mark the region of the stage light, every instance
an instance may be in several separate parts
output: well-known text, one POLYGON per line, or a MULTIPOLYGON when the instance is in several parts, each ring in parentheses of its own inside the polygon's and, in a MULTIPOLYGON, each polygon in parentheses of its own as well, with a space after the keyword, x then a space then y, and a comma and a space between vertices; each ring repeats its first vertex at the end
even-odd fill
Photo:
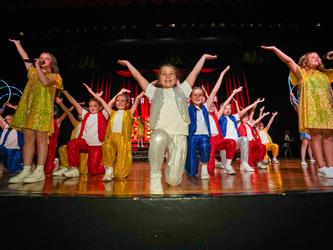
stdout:
POLYGON ((170 27, 175 28, 176 26, 177 25, 173 23, 169 25, 170 27))
POLYGON ((317 23, 316 26, 316 27, 320 27, 321 25, 321 23, 317 23))
POLYGON ((19 36, 24 36, 25 35, 24 32, 20 31, 22 32, 19 32, 19 36))

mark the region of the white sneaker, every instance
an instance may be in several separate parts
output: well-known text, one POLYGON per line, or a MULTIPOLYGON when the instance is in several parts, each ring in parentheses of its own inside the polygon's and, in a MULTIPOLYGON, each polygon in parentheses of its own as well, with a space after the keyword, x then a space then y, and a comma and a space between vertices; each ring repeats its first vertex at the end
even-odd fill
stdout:
POLYGON ((26 167, 28 168, 23 168, 23 169, 19 174, 15 176, 10 178, 9 181, 9 183, 19 183, 23 182, 24 178, 25 178, 32 173, 31 171, 31 167, 26 167))
POLYGON ((77 167, 72 167, 68 169, 64 174, 66 177, 78 177, 80 175, 79 171, 77 167))
POLYGON ((280 162, 275 158, 273 158, 272 161, 273 164, 279 164, 280 162))
POLYGON ((242 163, 240 166, 240 170, 243 171, 250 172, 254 172, 254 168, 253 168, 247 163, 242 163))
POLYGON ((226 165, 224 172, 225 173, 231 175, 235 175, 236 173, 237 172, 233 169, 232 165, 226 165))
POLYGON ((320 167, 322 168, 318 168, 318 176, 328 178, 333 178, 333 167, 327 168, 329 167, 320 167))
POLYGON ((61 167, 56 171, 52 172, 52 175, 55 176, 61 176, 69 169, 66 167, 61 167))
POLYGON ((33 173, 24 178, 23 183, 33 183, 45 180, 45 174, 43 169, 38 167, 39 168, 37 168, 32 172, 33 173))
POLYGON ((303 167, 307 167, 308 166, 307 162, 303 161, 301 163, 302 168, 303 167))
POLYGON ((161 178, 159 177, 160 178, 156 178, 150 179, 150 192, 151 194, 160 195, 164 194, 163 188, 161 182, 161 178))
POLYGON ((202 164, 201 169, 201 179, 209 179, 209 175, 207 167, 207 164, 202 164))
POLYGON ((106 167, 105 173, 102 179, 104 181, 111 181, 113 177, 113 168, 111 167, 106 167))
POLYGON ((311 159, 309 160, 311 163, 315 163, 317 161, 315 159, 311 159))
POLYGON ((258 168, 263 169, 267 169, 267 165, 263 162, 262 161, 257 163, 258 168))

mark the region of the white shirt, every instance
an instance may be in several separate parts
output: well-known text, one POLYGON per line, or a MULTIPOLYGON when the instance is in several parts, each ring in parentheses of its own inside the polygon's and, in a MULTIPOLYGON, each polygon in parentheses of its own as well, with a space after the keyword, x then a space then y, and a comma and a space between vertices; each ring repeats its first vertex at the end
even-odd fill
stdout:
POLYGON ((216 125, 215 121, 212 115, 210 114, 209 113, 209 118, 210 126, 211 134, 212 136, 217 135, 218 135, 218 129, 216 125))
MULTIPOLYGON (((17 130, 13 129, 12 128, 8 135, 7 139, 4 145, 3 146, 8 149, 18 149, 20 148, 18 144, 18 139, 17 130)), ((8 124, 7 124, 3 130, 0 139, 0 145, 2 144, 5 136, 9 128, 10 128, 8 124)))
POLYGON ((263 130, 259 130, 259 135, 261 139, 262 144, 266 144, 269 143, 269 139, 265 131, 263 130))
MULTIPOLYGON (((164 98, 164 102, 162 106, 159 119, 157 122, 156 129, 161 129, 165 130, 168 134, 188 135, 188 124, 183 120, 175 100, 175 94, 173 88, 164 88, 163 91, 164 98)), ((153 84, 149 84, 146 90, 145 94, 148 98, 151 101, 157 88, 153 84)), ((188 83, 185 80, 180 86, 185 96, 188 97, 190 96, 192 89, 188 83)))
MULTIPOLYGON (((236 127, 235 126, 233 122, 229 117, 230 116, 225 116, 227 120, 227 132, 225 137, 226 139, 230 139, 237 140, 238 136, 238 132, 236 127)), ((239 119, 239 115, 238 114, 234 115, 234 116, 237 122, 239 119)))
MULTIPOLYGON (((195 135, 208 135, 208 131, 207 126, 205 122, 203 113, 202 109, 198 110, 197 108, 196 116, 197 120, 196 119, 197 125, 197 126, 196 130, 195 135)), ((206 108, 207 108, 205 104, 204 104, 206 108)))
POLYGON ((247 137, 249 141, 253 141, 254 139, 254 137, 253 137, 251 129, 249 124, 244 124, 246 129, 247 137))
POLYGON ((112 128, 112 132, 117 133, 121 133, 122 131, 122 123, 124 112, 124 110, 118 110, 115 115, 112 128))
MULTIPOLYGON (((102 145, 102 142, 99 141, 98 136, 98 114, 96 113, 94 114, 90 114, 90 115, 86 122, 82 137, 87 143, 90 146, 98 146, 102 145)), ((104 110, 103 109, 102 113, 107 120, 109 118, 108 113, 104 110)), ((83 119, 89 112, 84 109, 82 111, 82 115, 83 119)))

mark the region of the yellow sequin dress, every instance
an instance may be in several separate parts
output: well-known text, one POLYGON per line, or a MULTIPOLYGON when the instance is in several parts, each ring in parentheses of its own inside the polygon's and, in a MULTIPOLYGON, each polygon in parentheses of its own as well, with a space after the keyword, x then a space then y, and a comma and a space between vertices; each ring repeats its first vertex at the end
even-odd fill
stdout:
POLYGON ((327 72, 323 72, 316 70, 306 70, 300 67, 299 68, 302 77, 302 81, 298 82, 297 78, 290 72, 290 79, 293 85, 297 85, 299 92, 300 90, 299 112, 298 110, 299 124, 299 131, 306 131, 306 129, 333 129, 333 99, 332 88, 331 84, 333 81, 333 70, 328 70, 327 72))
POLYGON ((62 79, 60 75, 55 73, 46 73, 47 78, 53 82, 53 85, 49 86, 44 86, 38 77, 36 67, 30 67, 28 71, 28 82, 24 90, 20 100, 17 107, 13 120, 12 127, 19 129, 28 129, 48 132, 51 135, 54 131, 53 125, 54 107, 54 101, 56 90, 58 89, 62 90, 63 88, 62 79))

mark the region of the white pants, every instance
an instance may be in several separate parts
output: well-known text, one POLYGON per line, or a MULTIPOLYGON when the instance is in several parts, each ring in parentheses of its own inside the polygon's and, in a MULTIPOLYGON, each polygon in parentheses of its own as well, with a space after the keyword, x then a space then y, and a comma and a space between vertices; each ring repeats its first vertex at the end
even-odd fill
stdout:
POLYGON ((152 133, 148 154, 150 167, 150 180, 155 179, 163 177, 162 176, 161 170, 164 159, 165 152, 168 150, 167 164, 165 170, 165 180, 168 184, 172 186, 176 186, 180 184, 182 180, 182 176, 184 171, 186 159, 187 149, 187 135, 176 135, 168 134, 165 130, 159 129, 154 129, 152 133))
MULTIPOLYGON (((241 137, 239 137, 235 140, 236 144, 236 150, 240 149, 241 163, 241 164, 248 163, 248 158, 249 142, 247 137, 243 136, 241 137)), ((226 166, 226 161, 227 161, 226 157, 226 153, 225 150, 221 150, 220 153, 221 160, 221 164, 224 166, 226 166)))

